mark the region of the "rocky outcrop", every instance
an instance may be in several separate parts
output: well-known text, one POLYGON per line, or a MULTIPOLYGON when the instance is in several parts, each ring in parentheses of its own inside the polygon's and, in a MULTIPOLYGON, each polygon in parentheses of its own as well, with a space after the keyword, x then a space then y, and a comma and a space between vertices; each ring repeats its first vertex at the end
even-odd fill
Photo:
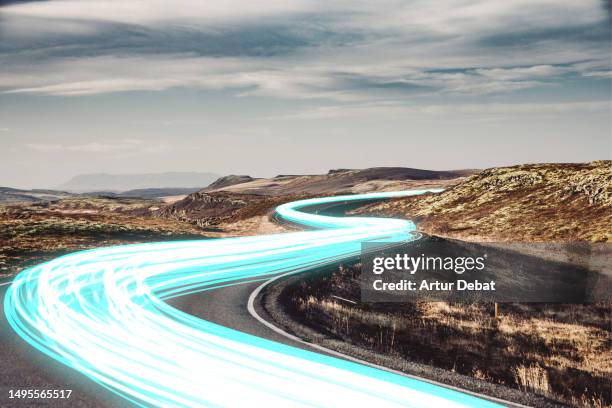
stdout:
POLYGON ((155 212, 155 216, 189 222, 203 228, 217 227, 225 223, 230 223, 256 216, 264 215, 280 204, 307 197, 303 195, 292 195, 277 197, 249 194, 243 194, 219 191, 210 192, 200 191, 189 195, 183 199, 162 208, 155 212))
POLYGON ((209 193, 202 191, 190 194, 185 198, 163 208, 162 208, 155 214, 162 218, 169 218, 194 223, 201 227, 207 227, 219 224, 224 221, 228 220, 235 212, 251 203, 259 198, 246 195, 226 193, 209 193))

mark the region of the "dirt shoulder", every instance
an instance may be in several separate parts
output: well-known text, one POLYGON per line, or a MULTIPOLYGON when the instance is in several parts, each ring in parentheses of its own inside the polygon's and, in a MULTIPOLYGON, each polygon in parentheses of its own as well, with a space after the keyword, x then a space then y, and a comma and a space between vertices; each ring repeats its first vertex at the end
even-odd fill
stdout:
POLYGON ((508 303, 500 304, 501 318, 493 317, 493 303, 463 303, 429 302, 407 303, 361 303, 360 263, 334 268, 312 274, 287 277, 268 286, 259 301, 269 320, 288 332, 308 341, 383 366, 465 389, 524 404, 542 407, 564 404, 583 407, 603 407, 612 405, 610 377, 612 373, 612 303, 578 304, 508 303))
MULTIPOLYGON (((264 288, 256 302, 256 307, 261 316, 283 330, 304 340, 358 359, 417 377, 499 399, 519 404, 538 407, 562 407, 566 405, 543 396, 491 382, 486 379, 463 374, 454 368, 442 368, 430 363, 403 357, 399 354, 388 349, 365 344, 340 333, 344 330, 351 331, 363 339, 370 335, 370 328, 356 327, 353 321, 345 315, 340 308, 348 305, 353 313, 363 314, 361 309, 351 307, 350 303, 331 297, 330 293, 317 292, 317 296, 322 296, 331 301, 333 312, 328 316, 340 330, 333 329, 331 324, 324 323, 313 316, 318 311, 298 308, 296 301, 296 288, 300 287, 303 289, 311 284, 301 275, 283 277, 264 288)), ((334 274, 335 270, 325 269, 314 274, 313 279, 326 279, 334 274)), ((380 326, 381 333, 372 335, 379 339, 381 334, 384 341, 388 341, 389 328, 380 326)))

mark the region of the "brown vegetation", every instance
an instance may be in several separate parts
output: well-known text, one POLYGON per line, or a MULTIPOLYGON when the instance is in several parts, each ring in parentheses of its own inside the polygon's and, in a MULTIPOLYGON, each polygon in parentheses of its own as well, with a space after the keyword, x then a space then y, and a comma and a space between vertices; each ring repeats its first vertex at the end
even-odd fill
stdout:
POLYGON ((191 194, 180 200, 155 211, 157 217, 172 219, 189 222, 203 228, 215 227, 227 223, 232 223, 253 217, 265 215, 281 204, 288 202, 310 197, 306 195, 267 196, 224 192, 215 192, 209 193, 201 191, 191 194))
POLYGON ((288 227, 275 225, 267 217, 274 207, 289 201, 321 195, 343 192, 365 192, 386 189, 400 189, 408 186, 441 185, 453 182, 452 178, 470 173, 469 171, 443 172, 396 168, 378 168, 361 170, 338 170, 322 175, 298 176, 280 176, 270 179, 254 179, 248 176, 230 176, 222 177, 203 190, 184 196, 164 197, 180 193, 185 189, 143 189, 120 193, 109 193, 104 196, 88 196, 45 190, 19 190, 0 187, 0 275, 9 275, 29 265, 41 262, 71 251, 107 245, 174 239, 235 236, 281 232, 288 227), (422 180, 430 176, 434 180, 422 180), (141 195, 150 199, 137 198, 141 195))
POLYGON ((612 304, 581 305, 521 304, 501 304, 501 319, 494 319, 492 304, 450 304, 446 303, 360 304, 359 267, 340 268, 328 276, 307 278, 285 288, 280 298, 288 313, 296 319, 315 329, 377 354, 391 357, 399 370, 403 359, 430 365, 491 382, 532 392, 575 406, 610 406, 612 402, 610 377, 612 373, 611 320, 612 304))
POLYGON ((473 241, 577 241, 612 242, 612 161, 599 161, 584 164, 537 164, 488 169, 470 177, 441 193, 424 196, 404 198, 369 206, 356 212, 361 213, 383 214, 413 219, 419 222, 419 229, 429 234, 473 241))
POLYGON ((201 238, 205 235, 202 230, 189 224, 153 217, 152 213, 158 209, 161 203, 151 200, 103 198, 87 198, 79 197, 50 202, 0 206, 0 274, 8 274, 30 265, 76 250, 109 245, 175 239, 201 238))

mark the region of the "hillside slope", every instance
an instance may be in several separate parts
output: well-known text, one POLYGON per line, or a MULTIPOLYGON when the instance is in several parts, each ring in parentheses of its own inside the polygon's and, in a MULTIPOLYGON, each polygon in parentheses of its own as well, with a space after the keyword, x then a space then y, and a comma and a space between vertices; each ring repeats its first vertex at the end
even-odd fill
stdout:
POLYGON ((251 194, 230 193, 221 191, 211 193, 200 191, 189 195, 183 199, 163 207, 154 213, 157 217, 188 222, 203 228, 215 228, 221 224, 234 222, 258 216, 262 216, 277 206, 287 202, 307 197, 298 195, 291 195, 275 197, 251 194))
POLYGON ((190 222, 204 228, 214 227, 224 224, 264 215, 276 206, 292 200, 323 195, 406 189, 428 186, 447 186, 458 182, 460 177, 471 173, 471 171, 436 171, 391 167, 359 170, 333 170, 321 175, 289 175, 279 176, 269 179, 254 179, 248 176, 228 176, 220 178, 208 187, 162 208, 156 212, 156 216, 190 222))
POLYGON ((151 216, 163 204, 156 200, 117 198, 100 198, 77 196, 54 201, 0 205, 0 277, 17 272, 23 268, 77 250, 113 245, 142 242, 163 241, 171 239, 187 239, 206 238, 207 234, 195 226, 169 219, 161 219, 151 216))
POLYGON ((356 213, 384 214, 415 219, 422 231, 430 234, 477 241, 577 241, 612 242, 612 161, 597 161, 583 164, 537 164, 488 169, 470 177, 440 194, 400 199, 363 208, 356 213))
POLYGON ((344 169, 330 170, 327 174, 315 175, 281 175, 267 179, 260 179, 223 186, 219 188, 208 188, 207 191, 221 191, 265 195, 316 194, 345 194, 379 191, 399 190, 413 187, 417 182, 420 186, 429 181, 433 184, 446 186, 449 181, 476 173, 472 170, 444 171, 436 171, 397 167, 378 167, 365 169, 344 169))
POLYGON ((256 180, 256 179, 247 175, 228 175, 219 178, 210 184, 205 190, 213 190, 220 189, 234 185, 249 182, 256 180))

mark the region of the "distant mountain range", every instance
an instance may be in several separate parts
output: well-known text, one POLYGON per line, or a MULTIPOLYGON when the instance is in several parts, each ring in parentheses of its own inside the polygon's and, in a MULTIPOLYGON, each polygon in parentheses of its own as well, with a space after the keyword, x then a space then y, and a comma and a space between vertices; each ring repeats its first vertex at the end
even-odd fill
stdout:
POLYGON ((207 186, 220 177, 218 174, 203 172, 167 172, 165 173, 125 174, 107 174, 103 173, 78 175, 62 185, 58 186, 59 190, 82 193, 102 191, 107 192, 121 192, 138 189, 167 188, 202 188, 207 186))
POLYGON ((157 199, 166 197, 191 195, 186 200, 214 193, 244 194, 264 196, 285 196, 299 194, 315 195, 319 194, 360 193, 364 192, 398 190, 412 188, 415 182, 427 180, 436 185, 475 173, 475 170, 439 171, 392 167, 382 167, 365 169, 342 169, 330 170, 327 174, 311 175, 281 175, 271 178, 254 178, 247 175, 229 175, 220 177, 212 173, 180 172, 149 174, 129 174, 123 175, 97 174, 79 175, 54 190, 25 190, 6 187, 0 187, 0 203, 12 203, 53 201, 65 198, 84 196, 103 196, 107 197, 157 199), (200 196, 191 193, 201 192, 200 196))

